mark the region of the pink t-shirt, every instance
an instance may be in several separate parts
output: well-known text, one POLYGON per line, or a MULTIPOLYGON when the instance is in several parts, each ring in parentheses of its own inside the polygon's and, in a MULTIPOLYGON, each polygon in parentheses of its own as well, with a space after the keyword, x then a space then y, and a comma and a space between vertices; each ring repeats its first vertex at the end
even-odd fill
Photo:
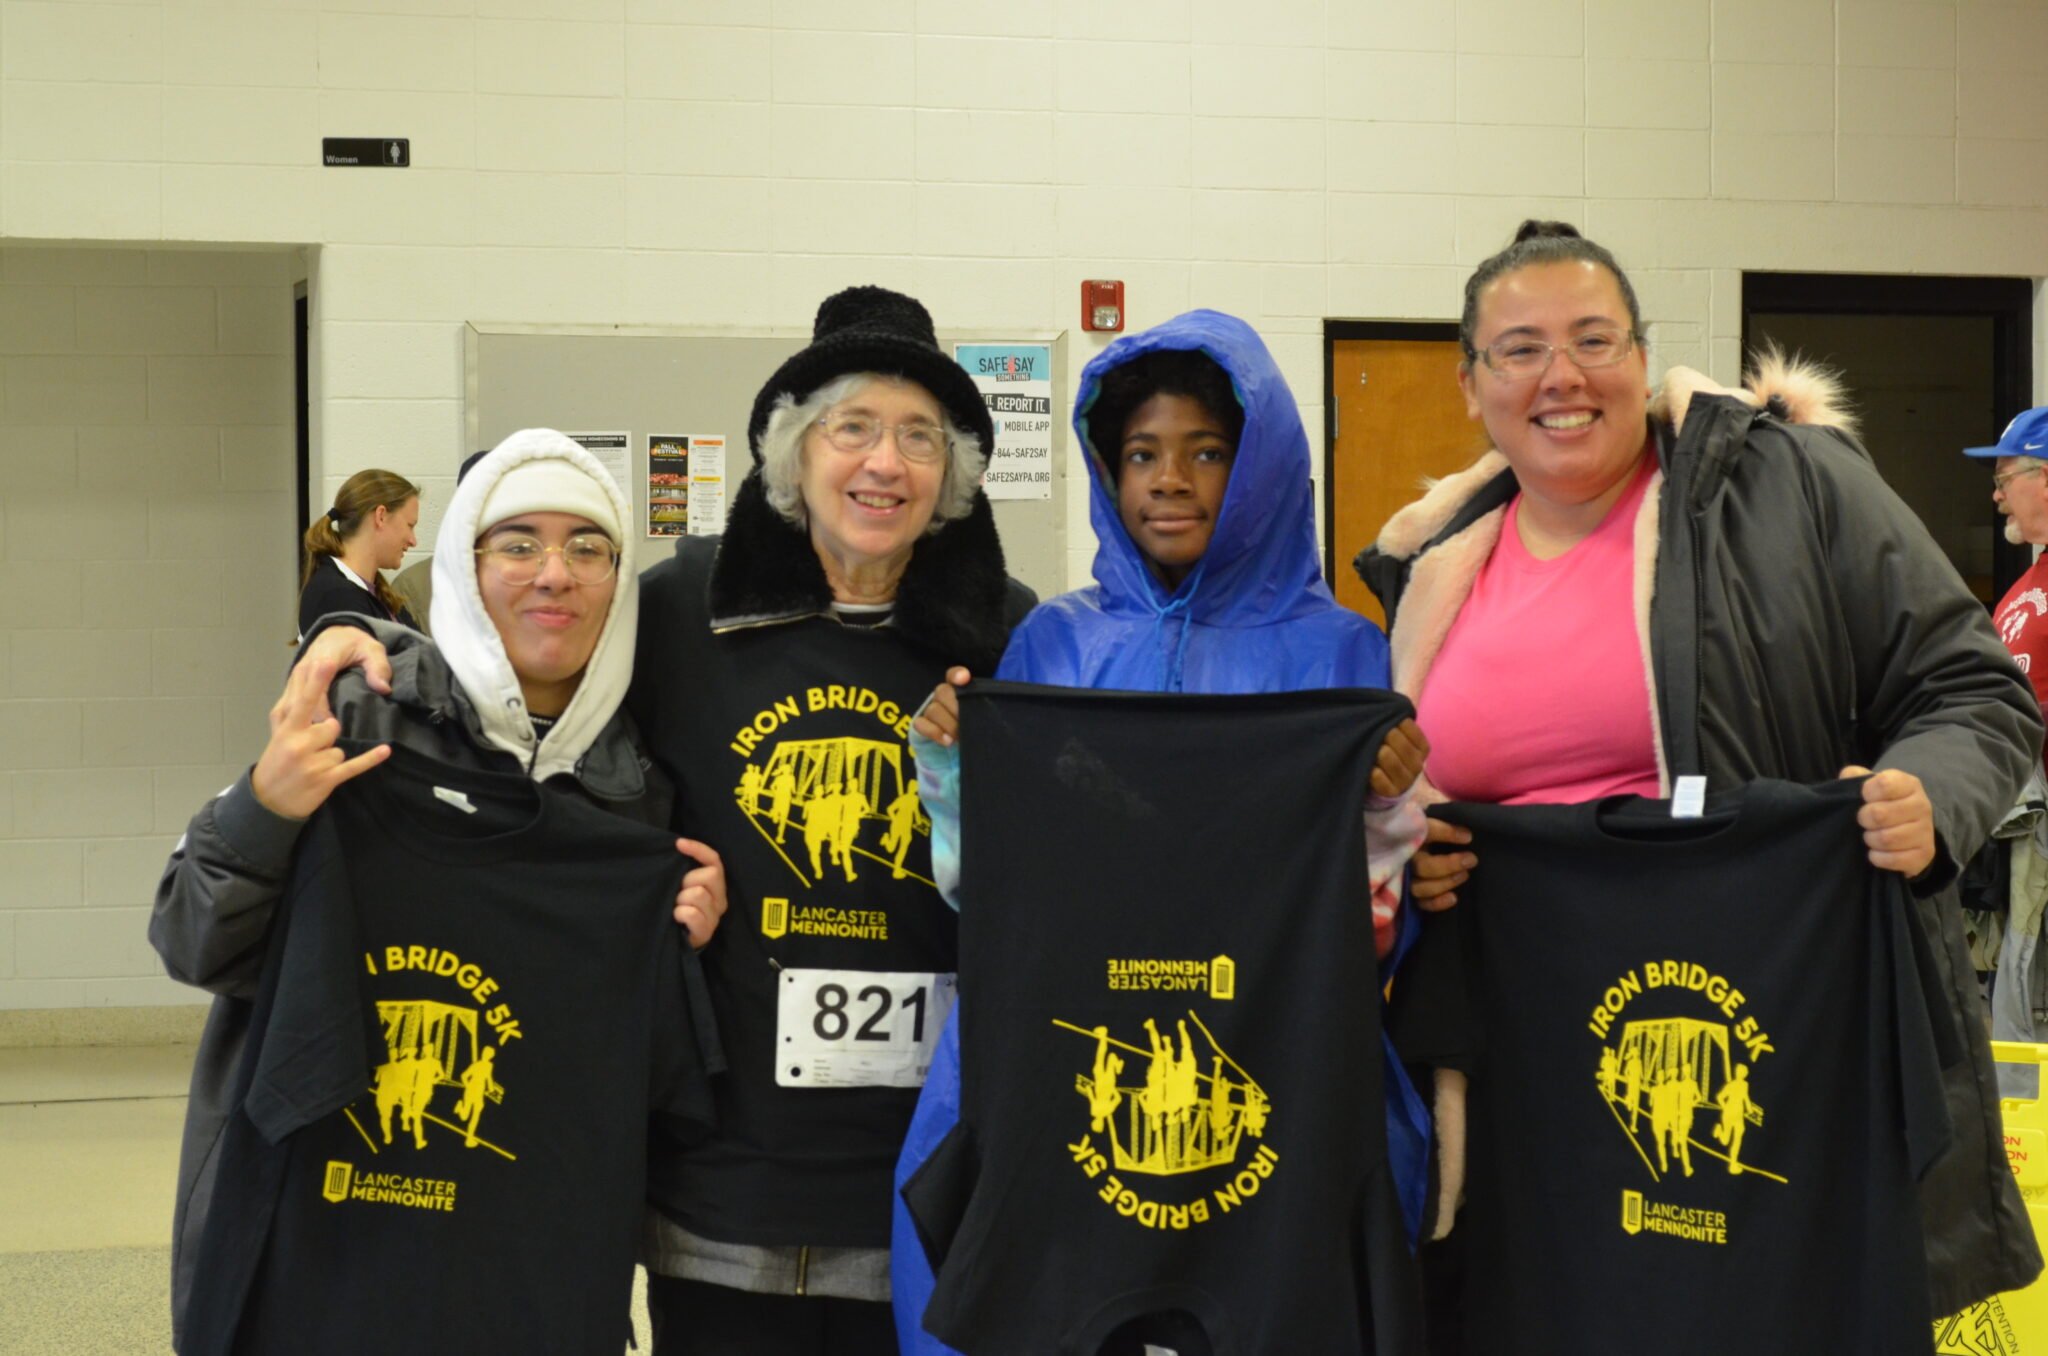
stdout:
POLYGON ((1520 495, 1508 504, 1501 535, 1424 681, 1417 705, 1419 723, 1430 744, 1426 773, 1438 788, 1455 799, 1508 804, 1576 802, 1616 794, 1659 794, 1644 656, 1635 625, 1633 531, 1655 461, 1647 457, 1635 480, 1594 531, 1562 556, 1537 561, 1522 544, 1517 529, 1520 495))

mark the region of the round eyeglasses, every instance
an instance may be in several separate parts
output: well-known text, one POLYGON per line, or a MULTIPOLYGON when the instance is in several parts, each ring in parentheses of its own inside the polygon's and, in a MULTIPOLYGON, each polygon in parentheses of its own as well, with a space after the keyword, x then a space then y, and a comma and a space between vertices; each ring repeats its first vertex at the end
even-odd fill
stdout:
POLYGON ((530 585, 540 576, 549 554, 559 553, 570 578, 578 584, 597 585, 610 578, 618 565, 618 550, 608 538, 597 534, 577 534, 559 546, 546 546, 537 538, 521 534, 509 534, 493 539, 488 545, 476 548, 475 554, 489 564, 500 581, 514 587, 530 585))
POLYGON ((845 453, 863 453, 876 448, 885 432, 893 431, 897 451, 905 460, 923 463, 935 462, 946 455, 951 441, 944 429, 935 423, 915 421, 890 426, 872 415, 856 412, 827 414, 816 421, 833 447, 845 453))
POLYGON ((1992 476, 1995 492, 2003 492, 2009 482, 2018 477, 2034 472, 2048 470, 2048 463, 2038 463, 1996 474, 1992 476))
POLYGON ((1561 345, 1553 345, 1524 336, 1502 339, 1474 353, 1497 378, 1513 381, 1530 379, 1546 371, 1557 353, 1562 352, 1581 370, 1591 370, 1618 364, 1633 351, 1637 337, 1631 330, 1605 329, 1578 333, 1561 345))

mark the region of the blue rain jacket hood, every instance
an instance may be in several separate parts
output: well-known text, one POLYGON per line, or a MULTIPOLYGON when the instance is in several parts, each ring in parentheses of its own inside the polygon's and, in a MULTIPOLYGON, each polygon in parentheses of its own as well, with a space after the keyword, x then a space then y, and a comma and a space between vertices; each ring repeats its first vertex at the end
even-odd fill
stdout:
MULTIPOLYGON (((1091 520, 1098 539, 1094 585, 1041 602, 1013 632, 996 676, 1016 681, 1088 688, 1221 694, 1390 685, 1388 645, 1375 623, 1337 604, 1317 565, 1308 443, 1294 397, 1264 343, 1247 323, 1219 312, 1198 309, 1113 343, 1085 367, 1073 422, 1091 469, 1091 520), (1159 581, 1122 525, 1113 482, 1084 425, 1105 373, 1146 353, 1198 349, 1222 365, 1245 412, 1244 426, 1216 528, 1204 557, 1175 590, 1159 581)), ((1429 1170, 1430 1116, 1383 1035, 1389 1159, 1398 1187, 1412 1247, 1418 1234, 1429 1170)), ((936 1280, 900 1194, 894 1207, 891 1271, 899 1338, 905 1356, 959 1356, 920 1326, 936 1280)), ((960 1074, 957 1011, 944 1028, 896 1173, 899 1188, 926 1160, 959 1118, 960 1074)), ((1402 936, 1387 966, 1397 964, 1417 926, 1414 909, 1402 909, 1402 936)))
POLYGON ((1083 371, 1073 422, 1091 470, 1091 521, 1099 542, 1093 572, 1097 583, 1042 603, 1014 632, 997 675, 1037 683, 1146 691, 1226 693, 1388 684, 1386 638, 1371 622, 1337 604, 1318 566, 1311 489, 1309 447, 1294 396, 1257 332, 1239 319, 1210 310, 1196 310, 1110 344, 1083 371), (1107 372, 1147 353, 1198 350, 1222 365, 1245 412, 1244 425, 1219 517, 1205 556, 1175 590, 1160 581, 1122 524, 1113 480, 1102 455, 1090 444, 1085 421, 1107 372))

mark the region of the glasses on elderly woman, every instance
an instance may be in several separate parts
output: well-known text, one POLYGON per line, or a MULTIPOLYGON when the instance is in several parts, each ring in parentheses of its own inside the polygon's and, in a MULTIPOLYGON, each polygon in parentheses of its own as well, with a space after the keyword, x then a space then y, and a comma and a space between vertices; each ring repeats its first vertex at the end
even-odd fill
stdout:
POLYGON ((610 578, 617 566, 618 550, 606 536, 587 533, 572 536, 561 546, 547 546, 535 537, 522 534, 506 534, 475 550, 475 554, 483 560, 504 584, 515 587, 530 585, 540 576, 549 553, 560 553, 570 578, 581 585, 597 585, 610 578))
POLYGON ((833 447, 845 453, 864 453, 877 446, 885 432, 893 430, 897 450, 902 457, 911 462, 933 462, 943 457, 949 449, 949 437, 941 426, 930 422, 916 421, 891 426, 872 415, 858 412, 831 413, 816 421, 833 447))
POLYGON ((2010 480, 2034 472, 2048 470, 2048 464, 2036 463, 2031 465, 1996 474, 1992 476, 1995 492, 2004 492, 2010 480))
POLYGON ((1474 354, 1499 378, 1512 381, 1532 378, 1547 370, 1558 352, 1562 351, 1583 371, 1618 364, 1632 352, 1637 337, 1630 330, 1604 329, 1580 332, 1561 345, 1553 345, 1524 336, 1501 339, 1474 354))

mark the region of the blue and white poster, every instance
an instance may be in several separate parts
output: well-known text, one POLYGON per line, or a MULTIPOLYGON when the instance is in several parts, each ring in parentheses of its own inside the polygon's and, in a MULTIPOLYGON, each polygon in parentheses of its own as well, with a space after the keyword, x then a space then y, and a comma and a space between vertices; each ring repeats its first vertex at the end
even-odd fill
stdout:
POLYGON ((989 499, 1050 499, 1052 495, 1052 387, 1048 344, 957 344, 954 357, 974 380, 984 399, 997 432, 984 477, 983 486, 989 499))

